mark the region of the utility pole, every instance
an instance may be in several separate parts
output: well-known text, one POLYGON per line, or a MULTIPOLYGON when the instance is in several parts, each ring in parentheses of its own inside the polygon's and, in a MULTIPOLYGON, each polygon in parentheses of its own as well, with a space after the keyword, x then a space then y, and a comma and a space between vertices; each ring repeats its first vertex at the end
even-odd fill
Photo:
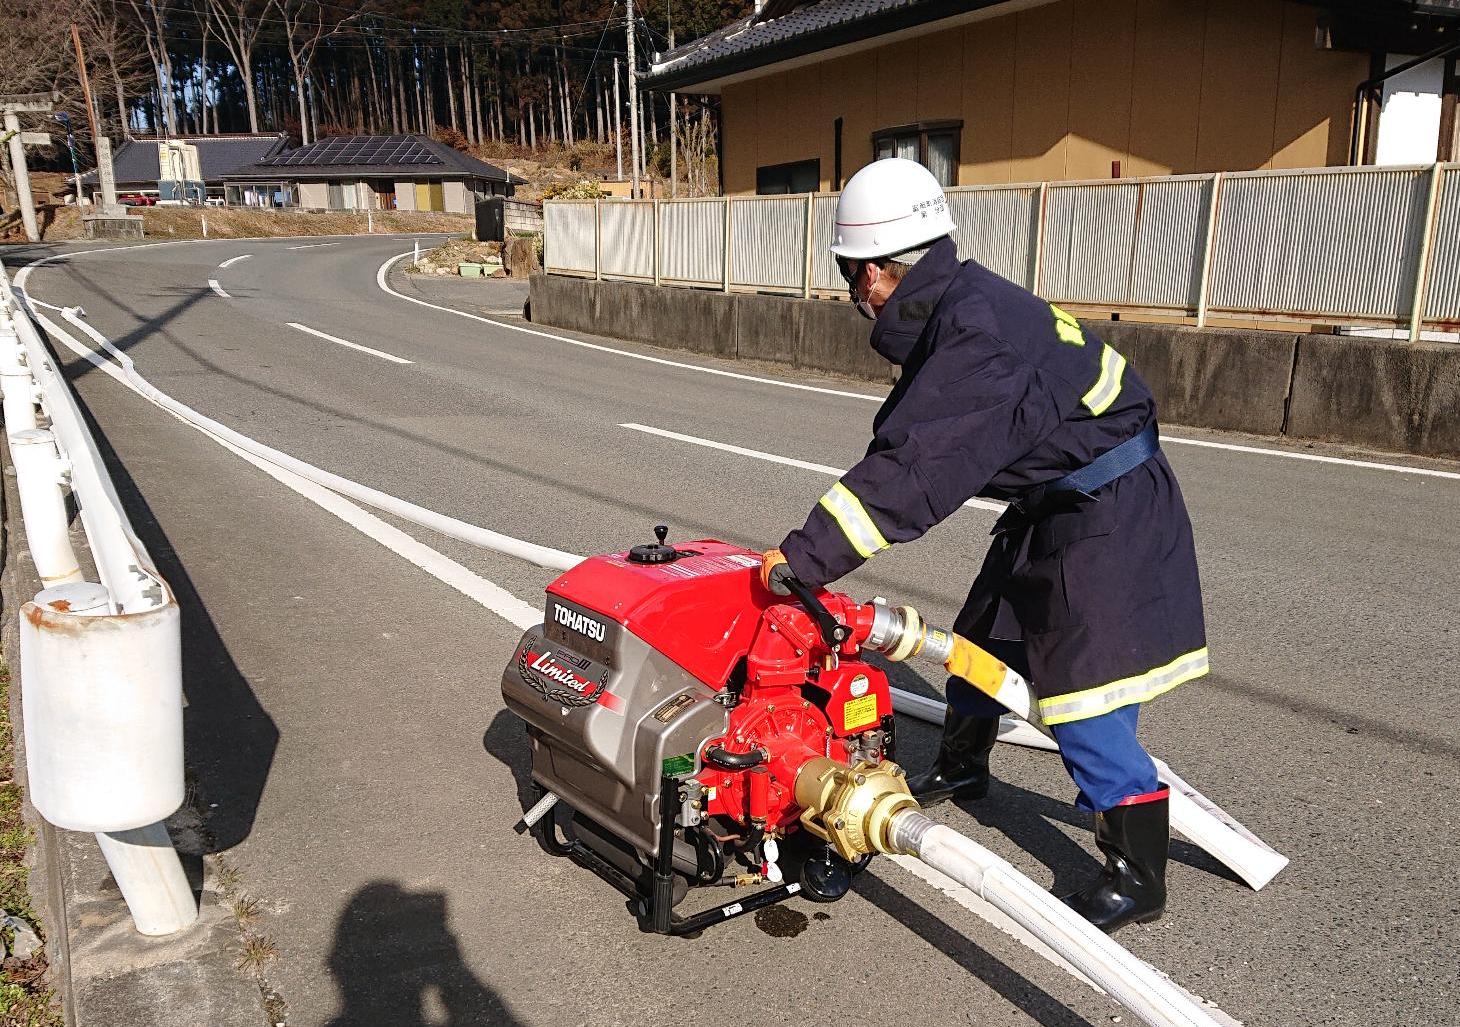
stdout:
MULTIPOLYGON (((671 92, 669 96, 670 175, 670 198, 677 197, 677 93, 671 92)), ((668 38, 670 51, 675 50, 675 34, 672 22, 672 14, 668 11, 669 5, 667 1, 666 6, 666 13, 669 20, 668 38)))
POLYGON ((638 198, 640 190, 640 143, 636 79, 635 34, 633 0, 626 0, 626 35, 628 90, 628 99, 630 112, 631 160, 631 198, 638 198))
POLYGON ((619 59, 614 57, 614 71, 613 92, 614 108, 613 127, 617 167, 617 181, 623 182, 622 114, 619 85, 619 59))
POLYGON ((79 79, 82 86, 91 137, 94 145, 100 134, 97 127, 94 105, 83 55, 82 45, 77 24, 73 21, 69 26, 77 61, 79 79))

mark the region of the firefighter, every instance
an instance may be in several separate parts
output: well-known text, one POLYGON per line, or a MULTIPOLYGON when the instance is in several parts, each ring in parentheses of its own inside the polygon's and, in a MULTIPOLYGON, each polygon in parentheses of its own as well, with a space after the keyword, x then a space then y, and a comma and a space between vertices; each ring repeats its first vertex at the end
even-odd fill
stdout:
MULTIPOLYGON (((1153 395, 1118 352, 1083 330, 1074 317, 971 260, 959 262, 947 197, 929 171, 914 161, 892 158, 868 164, 848 182, 837 203, 833 249, 857 310, 874 321, 870 345, 902 374, 876 415, 867 455, 826 493, 804 524, 763 557, 762 582, 781 595, 788 575, 816 588, 842 577, 891 544, 913 541, 976 495, 1010 502, 993 529, 993 542, 953 628, 1028 678, 1078 791, 1077 806, 1095 814, 1095 839, 1107 862, 1098 879, 1064 901, 1104 931, 1163 914, 1169 829, 1168 793, 1136 735, 1139 705, 1208 671, 1203 615, 1191 526, 1175 476, 1159 448, 1153 395)), ((947 683, 949 706, 936 759, 909 787, 924 804, 985 797, 1001 707, 967 682, 952 676, 947 683)))

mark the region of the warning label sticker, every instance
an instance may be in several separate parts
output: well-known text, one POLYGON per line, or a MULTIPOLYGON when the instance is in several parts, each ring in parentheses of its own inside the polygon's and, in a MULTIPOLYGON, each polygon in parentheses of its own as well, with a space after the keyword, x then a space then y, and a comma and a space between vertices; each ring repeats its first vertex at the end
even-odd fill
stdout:
POLYGON ((878 707, 876 695, 871 694, 849 701, 843 706, 843 731, 851 732, 874 724, 878 719, 877 711, 878 707))

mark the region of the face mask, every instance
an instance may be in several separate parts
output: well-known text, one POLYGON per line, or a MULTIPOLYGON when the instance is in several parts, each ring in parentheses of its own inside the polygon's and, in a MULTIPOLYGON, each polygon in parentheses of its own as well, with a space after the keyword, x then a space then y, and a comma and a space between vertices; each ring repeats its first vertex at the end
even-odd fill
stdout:
POLYGON ((874 265, 868 265, 877 270, 866 299, 859 299, 856 292, 855 282, 849 284, 850 297, 861 315, 868 320, 876 320, 877 314, 871 305, 870 296, 880 278, 881 270, 874 265))

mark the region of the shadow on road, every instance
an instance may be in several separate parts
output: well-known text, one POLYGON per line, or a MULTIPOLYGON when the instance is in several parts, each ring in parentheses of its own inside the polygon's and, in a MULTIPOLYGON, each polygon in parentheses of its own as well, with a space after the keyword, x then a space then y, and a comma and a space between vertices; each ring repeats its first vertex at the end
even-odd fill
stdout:
POLYGON ((508 1011, 500 996, 476 977, 464 963, 457 938, 447 925, 447 899, 441 891, 412 892, 391 881, 375 881, 356 892, 340 916, 328 965, 341 993, 342 1010, 329 1023, 329 1027, 434 1027, 513 1027, 520 1022, 508 1011))
POLYGON ((235 663, 203 601, 161 525, 79 393, 72 390, 134 530, 169 585, 181 609, 182 674, 185 699, 184 738, 187 764, 202 800, 198 807, 206 813, 207 851, 225 851, 249 836, 279 741, 279 731, 235 663))
POLYGON ((496 758, 512 772, 516 786, 519 800, 524 811, 536 801, 539 795, 531 779, 531 753, 524 722, 509 710, 503 709, 498 712, 484 734, 482 740, 484 750, 496 758))
POLYGON ((870 870, 856 877, 854 890, 936 950, 945 954, 966 971, 981 980, 1011 1003, 1044 1027, 1094 1027, 1091 1023, 1068 1008, 1060 1001, 980 947, 958 930, 884 880, 878 871, 870 870))

